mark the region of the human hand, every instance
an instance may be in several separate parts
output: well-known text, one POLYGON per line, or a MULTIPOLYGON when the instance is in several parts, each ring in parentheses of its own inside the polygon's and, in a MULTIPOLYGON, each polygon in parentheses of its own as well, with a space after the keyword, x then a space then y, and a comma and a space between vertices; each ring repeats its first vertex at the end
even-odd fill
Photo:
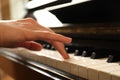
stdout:
POLYGON ((54 33, 51 29, 44 27, 40 25, 34 20, 30 18, 25 18, 27 19, 16 20, 12 20, 0 22, 0 46, 3 47, 23 47, 33 50, 40 50, 42 49, 42 45, 33 41, 37 40, 41 40, 46 41, 52 44, 60 53, 63 57, 63 58, 68 59, 69 57, 69 56, 64 48, 64 44, 70 43, 72 39, 68 37, 63 36, 59 34, 54 33))

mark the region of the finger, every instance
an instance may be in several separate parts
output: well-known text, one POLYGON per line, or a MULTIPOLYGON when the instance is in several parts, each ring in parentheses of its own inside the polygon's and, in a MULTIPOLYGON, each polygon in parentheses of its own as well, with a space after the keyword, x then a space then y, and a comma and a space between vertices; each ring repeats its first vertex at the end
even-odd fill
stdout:
POLYGON ((23 25, 22 28, 24 28, 32 30, 37 30, 46 31, 50 31, 49 28, 41 26, 41 25, 37 23, 38 22, 31 18, 26 18, 24 19, 17 20, 18 23, 23 25))
POLYGON ((65 49, 64 44, 60 42, 54 42, 52 43, 55 48, 56 49, 60 52, 61 56, 65 59, 69 59, 69 56, 65 49))
POLYGON ((33 41, 28 41, 24 42, 14 46, 15 47, 23 47, 28 49, 37 51, 42 49, 42 45, 40 45, 40 44, 33 41))
POLYGON ((59 34, 54 33, 46 31, 25 31, 25 38, 28 42, 29 39, 29 41, 40 40, 44 40, 57 41, 64 43, 69 43, 73 40, 71 38, 63 36, 59 34))

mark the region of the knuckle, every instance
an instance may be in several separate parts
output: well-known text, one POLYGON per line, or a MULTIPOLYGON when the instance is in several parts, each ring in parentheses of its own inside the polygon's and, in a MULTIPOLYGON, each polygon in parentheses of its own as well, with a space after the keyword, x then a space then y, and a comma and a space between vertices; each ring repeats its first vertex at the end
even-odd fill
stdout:
POLYGON ((53 34, 51 32, 45 31, 45 37, 50 38, 54 37, 53 36, 53 34))
POLYGON ((28 21, 32 23, 33 23, 37 22, 32 18, 27 18, 28 21))

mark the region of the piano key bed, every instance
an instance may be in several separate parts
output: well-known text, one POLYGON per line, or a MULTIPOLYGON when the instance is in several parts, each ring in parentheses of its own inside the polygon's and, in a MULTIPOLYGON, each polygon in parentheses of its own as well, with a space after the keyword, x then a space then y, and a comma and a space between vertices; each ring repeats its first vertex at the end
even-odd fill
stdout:
MULTIPOLYGON (((119 60, 111 62, 107 61, 109 60, 108 57, 103 57, 92 59, 92 57, 88 57, 78 56, 75 55, 75 52, 68 54, 70 55, 70 59, 63 59, 59 53, 59 52, 55 50, 52 47, 52 50, 49 46, 49 48, 44 45, 45 48, 47 48, 40 51, 31 51, 23 48, 9 49, 2 49, 2 50, 11 52, 11 54, 15 54, 15 55, 11 57, 14 57, 16 55, 20 57, 19 59, 21 59, 30 64, 33 66, 33 65, 38 68, 40 68, 40 64, 43 65, 42 68, 49 71, 53 74, 53 73, 57 75, 59 74, 61 79, 62 80, 94 80, 120 80, 120 64, 119 60)), ((55 77, 54 80, 56 80, 55 77)), ((97 51, 99 51, 98 49, 97 51)), ((95 51, 94 52, 95 54, 95 51)))

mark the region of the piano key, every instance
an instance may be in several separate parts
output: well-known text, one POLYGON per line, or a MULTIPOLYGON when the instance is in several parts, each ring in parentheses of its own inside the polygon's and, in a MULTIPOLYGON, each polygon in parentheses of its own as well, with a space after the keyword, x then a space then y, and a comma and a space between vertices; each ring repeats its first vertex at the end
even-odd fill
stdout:
POLYGON ((81 63, 89 62, 88 58, 83 58, 75 57, 72 55, 71 54, 71 58, 72 56, 71 61, 69 59, 68 62, 66 60, 67 65, 64 63, 60 55, 55 55, 57 54, 55 50, 55 54, 54 51, 46 50, 45 49, 41 51, 35 52, 37 51, 31 51, 24 49, 21 51, 22 52, 17 54, 21 55, 26 58, 31 59, 35 61, 39 61, 37 62, 41 61, 40 62, 42 61, 43 64, 50 65, 48 62, 45 62, 50 60, 48 58, 52 57, 50 58, 55 58, 56 62, 56 66, 57 64, 56 68, 57 68, 64 71, 68 72, 75 75, 79 75, 78 72, 78 68, 76 69, 70 67, 72 66, 77 67, 78 66, 76 62, 76 65, 74 62, 78 61, 76 60, 81 61, 78 63, 82 64, 81 63), (64 66, 66 66, 69 65, 71 66, 65 68, 64 66))
POLYGON ((62 61, 64 61, 64 60, 60 54, 56 51, 48 50, 45 50, 45 51, 43 50, 45 52, 46 51, 46 53, 48 53, 44 55, 45 57, 46 63, 45 64, 49 66, 57 68, 67 72, 70 72, 70 64, 68 64, 62 61))
POLYGON ((86 78, 87 79, 87 67, 89 67, 89 66, 94 66, 94 65, 102 64, 105 63, 106 59, 103 59, 103 60, 92 60, 92 59, 86 57, 80 57, 80 56, 73 56, 73 58, 71 57, 71 59, 67 61, 70 64, 73 66, 78 68, 78 71, 76 71, 76 73, 74 73, 74 70, 71 68, 71 72, 72 74, 82 77, 82 78, 86 78), (77 73, 78 72, 78 73, 77 73))
POLYGON ((76 49, 74 53, 75 56, 80 56, 84 53, 82 52, 89 50, 87 48, 89 47, 80 47, 76 48, 76 49))
POLYGON ((111 76, 112 78, 111 73, 113 72, 120 71, 120 66, 119 65, 117 66, 118 65, 109 67, 101 69, 100 68, 99 75, 99 80, 111 80, 111 76))
POLYGON ((55 67, 63 71, 70 73, 71 71, 71 65, 70 64, 63 61, 57 61, 56 65, 57 63, 57 67, 55 67))
POLYGON ((91 55, 94 50, 94 48, 90 47, 85 47, 87 48, 83 51, 81 56, 86 57, 92 56, 91 55))
POLYGON ((52 45, 50 44, 42 44, 43 46, 43 48, 47 49, 51 49, 52 45))
POLYGON ((74 56, 74 54, 68 54, 70 55, 70 59, 64 60, 60 54, 56 51, 45 49, 44 49, 40 51, 32 51, 25 49, 20 49, 20 53, 19 50, 17 54, 25 58, 26 62, 27 60, 31 60, 39 62, 45 64, 49 66, 56 67, 54 68, 59 69, 61 70, 72 74, 86 79, 93 80, 98 80, 99 75, 98 75, 100 70, 99 69, 103 68, 107 67, 105 68, 113 66, 114 67, 118 64, 116 63, 107 63, 106 60, 107 60, 106 58, 100 59, 92 59, 89 57, 74 56))
MULTIPOLYGON (((17 53, 16 54, 20 56, 27 61, 28 60, 32 60, 37 62, 46 63, 46 61, 44 57, 44 54, 40 54, 39 53, 41 52, 42 53, 42 50, 40 51, 33 51, 26 49, 21 49, 21 51, 17 53)), ((45 51, 44 50, 44 52, 45 52, 45 51)))
POLYGON ((43 63, 52 67, 56 67, 56 60, 52 58, 45 57, 46 63, 43 63))
POLYGON ((75 52, 76 48, 80 47, 77 45, 70 44, 66 44, 65 47, 65 48, 68 53, 72 53, 75 52))
POLYGON ((46 42, 42 41, 38 41, 38 43, 41 43, 43 47, 43 48, 48 49, 55 50, 55 48, 50 44, 46 42))
POLYGON ((42 41, 35 41, 39 43, 44 47, 42 48, 49 49, 53 49, 54 51, 54 48, 50 43, 42 41))
POLYGON ((65 48, 68 53, 71 53, 75 52, 75 49, 69 48, 71 47, 67 47, 65 48))
POLYGON ((91 80, 99 80, 99 71, 102 69, 112 67, 118 66, 118 64, 116 63, 112 63, 110 64, 106 62, 107 63, 101 64, 103 65, 90 66, 89 65, 88 72, 88 79, 91 80))
POLYGON ((46 49, 51 49, 51 45, 49 44, 47 44, 46 47, 46 49))
POLYGON ((101 65, 104 64, 104 61, 103 62, 97 61, 97 60, 96 61, 92 61, 91 63, 90 60, 87 63, 79 64, 79 76, 88 79, 88 69, 90 66, 101 65), (89 63, 90 62, 90 63, 89 63))
POLYGON ((51 46, 51 50, 57 50, 52 46, 51 46))
POLYGON ((101 58, 108 57, 109 53, 110 55, 109 50, 105 49, 96 49, 92 52, 91 57, 92 59, 96 59, 101 58))
POLYGON ((83 50, 80 50, 76 49, 74 53, 75 56, 81 56, 83 52, 83 50))
POLYGON ((112 79, 113 80, 120 80, 120 70, 118 71, 116 71, 111 73, 112 79))
POLYGON ((112 62, 116 62, 120 61, 120 54, 114 53, 116 54, 109 55, 108 58, 107 62, 110 62, 108 63, 112 62))
MULTIPOLYGON (((69 68, 70 67, 69 64, 65 64, 63 61, 65 60, 62 57, 57 51, 47 50, 45 49, 41 51, 39 53, 37 52, 38 55, 36 57, 31 57, 32 60, 42 63, 41 62, 46 65, 68 72, 70 72, 70 68, 69 68), (42 55, 42 60, 40 56, 41 56, 41 54, 44 54, 42 55), (42 61, 43 59, 44 61, 42 61), (34 58, 36 58, 34 59, 34 58), (32 58, 33 58, 33 59, 32 58), (36 59, 36 60, 35 60, 36 59)), ((33 53, 35 53, 34 51, 33 53)), ((29 58, 31 58, 29 57, 29 58)), ((24 54, 24 53, 23 54, 24 54)), ((28 53, 29 54, 29 53, 28 53)))
POLYGON ((70 55, 71 58, 67 60, 66 60, 64 62, 66 62, 67 64, 70 64, 71 67, 70 67, 70 72, 69 73, 79 76, 79 65, 77 64, 78 61, 79 63, 83 63, 83 59, 79 57, 74 57, 74 55, 70 55), (73 57, 74 57, 74 58, 73 57), (80 61, 80 62, 79 62, 80 61))
MULTIPOLYGON (((70 70, 69 66, 70 68, 69 64, 65 64, 65 62, 63 62, 64 60, 61 56, 57 51, 53 51, 45 50, 46 51, 42 50, 47 54, 44 54, 44 57, 45 61, 44 62, 46 63, 42 63, 52 67, 57 68, 64 71, 65 69, 66 72, 70 72, 70 70)), ((37 58, 37 57, 36 56, 36 58, 37 58)), ((41 62, 41 61, 40 60, 40 62, 41 62)), ((42 62, 43 62, 43 61, 42 60, 42 62)))
MULTIPOLYGON (((74 68, 73 69, 71 68, 71 71, 69 72, 69 68, 71 67, 69 66, 68 69, 66 69, 63 66, 63 64, 66 65, 64 62, 61 62, 61 61, 57 61, 58 64, 58 67, 55 67, 59 69, 66 71, 66 72, 69 72, 69 73, 72 72, 72 74, 74 74, 74 75, 79 75, 75 71, 77 71, 77 70, 74 70, 74 68)), ((74 64, 72 64, 73 63, 73 59, 76 62, 77 60, 76 59, 81 59, 79 61, 82 61, 82 62, 80 62, 80 65, 81 63, 89 62, 90 63, 89 60, 86 58, 84 59, 84 58, 72 58, 72 62, 70 63, 70 62, 68 64, 71 64, 73 66, 74 65, 74 67, 77 67, 78 65, 74 65, 74 64)), ((46 56, 51 57, 47 55, 53 54, 52 53, 50 53, 51 51, 47 50, 44 51, 46 54, 45 54, 46 56), (46 51, 49 51, 49 52, 46 52, 46 51), (48 53, 49 53, 49 54, 48 53)), ((42 52, 41 52, 42 53, 42 52)), ((56 53, 55 53, 56 54, 56 53)), ((58 56, 58 55, 57 55, 58 56)), ((53 57, 53 56, 52 56, 53 57)), ((90 59, 90 58, 89 58, 90 59)), ((56 60, 57 60, 57 59, 56 60)))
POLYGON ((79 66, 75 64, 72 64, 71 67, 71 72, 69 72, 75 75, 79 76, 79 66))

